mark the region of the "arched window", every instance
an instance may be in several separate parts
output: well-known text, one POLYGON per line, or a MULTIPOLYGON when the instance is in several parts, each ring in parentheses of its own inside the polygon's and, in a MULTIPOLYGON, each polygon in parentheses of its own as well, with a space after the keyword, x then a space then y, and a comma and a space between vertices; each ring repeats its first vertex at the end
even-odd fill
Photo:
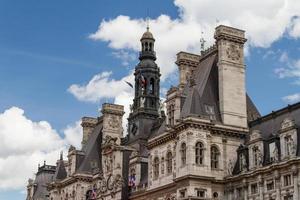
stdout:
POLYGON ((172 173, 172 154, 173 153, 169 152, 167 154, 167 161, 166 159, 167 163, 167 172, 168 174, 172 173))
POLYGON ((155 157, 154 160, 153 168, 154 178, 157 179, 159 175, 159 158, 157 157, 155 157))
POLYGON ((154 94, 154 80, 152 77, 150 80, 149 93, 150 94, 154 94))
POLYGON ((152 51, 152 49, 153 45, 151 41, 149 44, 149 50, 152 51))
POLYGON ((184 165, 186 164, 186 145, 187 144, 183 143, 181 145, 181 151, 180 149, 181 153, 181 164, 184 165))
POLYGON ((212 146, 211 149, 211 168, 214 169, 218 169, 219 167, 219 157, 220 153, 217 147, 216 146, 212 146))
POLYGON ((197 142, 195 148, 195 160, 196 164, 200 165, 203 164, 204 156, 204 147, 203 143, 199 142, 197 142))
POLYGON ((148 43, 146 41, 145 46, 145 51, 148 51, 148 43))

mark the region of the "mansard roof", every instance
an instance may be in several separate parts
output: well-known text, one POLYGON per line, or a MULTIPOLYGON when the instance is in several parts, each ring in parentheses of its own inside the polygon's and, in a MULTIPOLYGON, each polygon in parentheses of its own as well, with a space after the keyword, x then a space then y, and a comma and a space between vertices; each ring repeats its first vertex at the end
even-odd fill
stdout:
POLYGON ((56 173, 55 171, 54 180, 56 181, 65 179, 67 177, 67 173, 65 167, 64 161, 61 159, 60 159, 57 164, 56 173))
POLYGON ((77 171, 78 172, 93 173, 94 168, 98 168, 98 169, 102 170, 102 157, 101 153, 102 135, 102 131, 103 125, 104 124, 100 123, 95 128, 91 134, 86 144, 82 150, 85 154, 85 155, 77 171))
MULTIPOLYGON (((272 112, 264 116, 258 118, 254 120, 249 123, 250 133, 251 135, 253 131, 256 131, 260 134, 259 138, 261 138, 264 146, 263 151, 263 160, 262 164, 265 166, 271 164, 269 159, 270 157, 268 147, 269 143, 275 142, 279 152, 281 151, 280 146, 279 136, 284 130, 297 129, 297 135, 300 136, 300 130, 296 128, 300 127, 300 102, 275 111, 272 112), (288 125, 284 125, 283 122, 288 122, 288 125)), ((247 164, 249 167, 249 150, 247 145, 241 145, 237 151, 237 154, 240 155, 242 152, 246 157, 247 164)), ((237 160, 233 172, 234 176, 235 175, 239 174, 241 170, 239 168, 239 157, 237 155, 237 160)), ((296 155, 299 156, 300 154, 300 145, 297 145, 296 155)), ((247 135, 245 144, 247 144, 250 140, 250 135, 247 135)), ((300 142, 299 136, 297 143, 300 142)))
POLYGON ((43 166, 39 167, 38 172, 35 179, 34 184, 36 187, 35 191, 34 192, 33 199, 46 199, 46 195, 48 194, 47 188, 47 184, 53 181, 55 170, 55 166, 46 165, 44 164, 43 166))
POLYGON ((181 117, 186 117, 190 115, 194 115, 203 117, 204 116, 208 116, 208 113, 205 112, 205 105, 213 107, 214 113, 214 118, 220 122, 220 117, 218 103, 217 105, 218 99, 218 76, 216 62, 217 58, 217 54, 215 53, 201 61, 199 65, 196 69, 193 76, 186 85, 184 89, 184 93, 186 96, 181 113, 181 117))
POLYGON ((253 121, 249 123, 250 129, 251 131, 255 130, 259 130, 263 139, 267 139, 279 133, 281 129, 281 125, 284 120, 287 119, 293 120, 296 127, 300 127, 300 101, 299 103, 293 104, 276 111, 272 111, 272 112, 253 121))
MULTIPOLYGON (((221 118, 219 108, 219 104, 218 71, 217 61, 218 62, 217 50, 212 49, 211 53, 200 58, 199 64, 195 70, 193 75, 185 86, 183 93, 185 97, 183 106, 181 112, 181 117, 186 117, 190 115, 204 117, 213 117, 214 120, 221 122, 221 118), (206 106, 213 108, 214 114, 207 114, 206 106)), ((247 104, 247 108, 248 122, 256 119, 260 116, 259 112, 253 103, 248 95, 246 95, 247 104)))

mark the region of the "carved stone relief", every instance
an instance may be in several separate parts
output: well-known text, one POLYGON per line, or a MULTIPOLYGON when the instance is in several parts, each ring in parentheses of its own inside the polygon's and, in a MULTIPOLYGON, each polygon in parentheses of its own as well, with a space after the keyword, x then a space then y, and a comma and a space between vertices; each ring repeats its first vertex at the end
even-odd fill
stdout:
POLYGON ((238 45, 232 44, 231 43, 229 47, 228 47, 226 51, 227 57, 233 61, 239 61, 241 57, 240 49, 239 49, 238 45))

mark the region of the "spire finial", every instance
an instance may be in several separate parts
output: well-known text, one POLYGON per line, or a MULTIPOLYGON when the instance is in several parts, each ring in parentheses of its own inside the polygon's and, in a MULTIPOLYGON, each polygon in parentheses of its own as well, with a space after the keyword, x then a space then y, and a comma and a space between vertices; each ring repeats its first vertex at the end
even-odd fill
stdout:
POLYGON ((149 31, 149 8, 147 8, 147 19, 146 17, 147 25, 147 31, 149 31))
POLYGON ((60 160, 63 160, 63 151, 61 151, 60 154, 60 160))
POLYGON ((146 20, 147 22, 147 29, 146 27, 148 33, 149 31, 149 18, 148 16, 146 20))

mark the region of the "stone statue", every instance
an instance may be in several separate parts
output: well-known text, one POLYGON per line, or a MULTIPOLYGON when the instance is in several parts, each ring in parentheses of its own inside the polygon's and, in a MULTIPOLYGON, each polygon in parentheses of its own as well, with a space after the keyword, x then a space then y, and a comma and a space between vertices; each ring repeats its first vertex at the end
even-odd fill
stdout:
POLYGON ((142 108, 144 108, 145 101, 145 97, 141 97, 140 102, 141 105, 139 106, 142 108))
POLYGON ((273 157, 275 162, 279 161, 279 154, 278 149, 275 143, 275 147, 273 151, 273 157))
POLYGON ((233 160, 229 159, 227 173, 228 171, 228 175, 232 175, 233 170, 234 166, 232 161, 233 160))
POLYGON ((296 145, 292 137, 289 142, 290 144, 289 143, 290 152, 292 156, 296 156, 296 145))
POLYGON ((164 104, 160 99, 159 101, 159 105, 158 110, 159 118, 162 118, 162 111, 164 111, 164 104))
POLYGON ((259 164, 257 165, 262 166, 262 164, 263 160, 261 159, 263 159, 262 154, 260 150, 261 149, 256 150, 258 151, 257 156, 258 161, 257 159, 258 163, 259 164))
POLYGON ((133 111, 133 104, 131 104, 129 105, 130 111, 131 114, 133 111))
POLYGON ((241 169, 242 167, 241 171, 244 171, 242 172, 247 171, 247 166, 246 159, 244 154, 242 154, 241 159, 240 163, 241 161, 241 169))

